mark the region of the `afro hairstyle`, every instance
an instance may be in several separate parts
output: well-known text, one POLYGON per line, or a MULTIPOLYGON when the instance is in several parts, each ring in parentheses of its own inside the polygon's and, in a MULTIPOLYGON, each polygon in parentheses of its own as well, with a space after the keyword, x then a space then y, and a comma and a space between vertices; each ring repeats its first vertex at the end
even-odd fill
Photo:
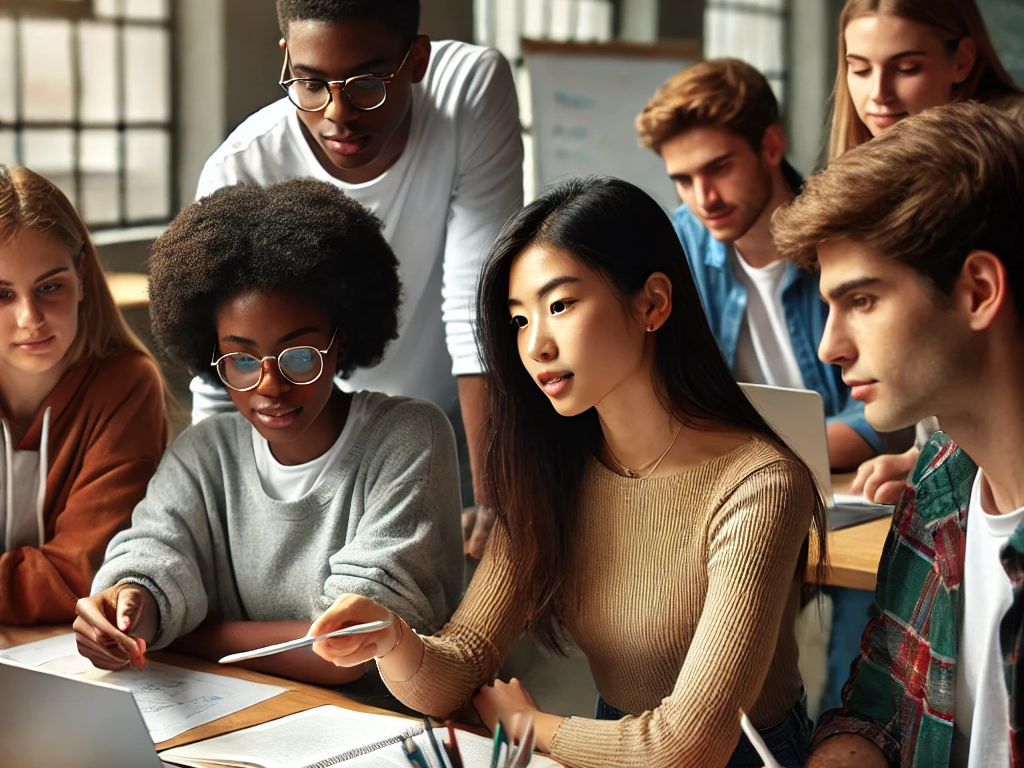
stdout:
POLYGON ((280 30, 284 38, 288 37, 289 22, 309 20, 330 22, 352 20, 367 20, 379 22, 391 30, 408 45, 414 41, 418 33, 420 17, 420 0, 277 0, 277 11, 280 30))
POLYGON ((239 294, 253 290, 291 293, 318 306, 347 337, 347 356, 339 357, 338 372, 345 377, 358 367, 371 367, 380 362, 389 341, 396 339, 401 290, 396 257, 383 236, 381 221, 331 183, 298 177, 266 186, 244 185, 225 187, 183 209, 153 244, 148 264, 152 332, 163 354, 213 383, 217 378, 209 364, 216 344, 215 313, 222 303, 239 294))

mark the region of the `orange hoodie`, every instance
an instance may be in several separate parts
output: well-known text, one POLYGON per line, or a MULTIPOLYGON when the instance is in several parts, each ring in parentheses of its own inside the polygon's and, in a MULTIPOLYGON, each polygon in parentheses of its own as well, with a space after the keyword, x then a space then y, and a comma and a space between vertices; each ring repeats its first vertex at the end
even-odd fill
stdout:
MULTIPOLYGON (((45 410, 50 409, 46 485, 43 513, 46 541, 40 546, 25 546, 0 554, 0 623, 23 624, 72 622, 77 599, 89 594, 94 574, 102 562, 107 543, 117 531, 127 526, 136 503, 142 499, 167 443, 164 393, 156 364, 137 350, 124 348, 105 358, 85 358, 69 368, 45 401, 16 449, 40 451, 45 410)), ((9 481, 1 474, 0 485, 9 481)))

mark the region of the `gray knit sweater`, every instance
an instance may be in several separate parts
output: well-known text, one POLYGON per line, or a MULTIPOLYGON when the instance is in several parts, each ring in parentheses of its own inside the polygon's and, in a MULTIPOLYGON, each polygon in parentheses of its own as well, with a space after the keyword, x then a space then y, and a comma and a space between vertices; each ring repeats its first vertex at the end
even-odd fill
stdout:
POLYGON ((215 415, 184 431, 167 451, 142 500, 134 510, 131 527, 113 537, 93 584, 93 593, 126 581, 141 583, 154 595, 160 611, 159 630, 152 647, 163 647, 207 620, 313 620, 341 594, 357 592, 395 611, 421 633, 434 633, 447 619, 459 601, 463 580, 463 556, 456 448, 451 426, 441 410, 427 402, 374 394, 375 406, 349 451, 314 489, 296 502, 277 501, 265 495, 257 472, 249 423, 238 413, 215 415))

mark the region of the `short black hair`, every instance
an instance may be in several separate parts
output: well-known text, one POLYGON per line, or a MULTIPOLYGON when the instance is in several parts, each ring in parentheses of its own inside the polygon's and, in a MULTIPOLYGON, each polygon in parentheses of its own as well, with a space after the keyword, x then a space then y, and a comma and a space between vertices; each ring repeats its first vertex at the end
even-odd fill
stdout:
POLYGON ((339 361, 339 372, 346 377, 357 367, 371 367, 380 361, 390 340, 396 339, 401 288, 396 257, 383 236, 381 221, 331 183, 305 178, 295 178, 265 186, 241 185, 223 188, 183 209, 153 245, 148 263, 150 308, 153 335, 165 355, 210 381, 217 380, 209 364, 216 341, 215 312, 224 301, 250 289, 296 294, 320 308, 347 337, 347 355, 339 361))
POLYGON ((277 0, 277 10, 280 29, 284 38, 288 37, 288 26, 291 21, 313 20, 330 22, 352 20, 370 20, 379 22, 394 31, 399 38, 409 45, 415 40, 419 30, 420 0, 277 0))

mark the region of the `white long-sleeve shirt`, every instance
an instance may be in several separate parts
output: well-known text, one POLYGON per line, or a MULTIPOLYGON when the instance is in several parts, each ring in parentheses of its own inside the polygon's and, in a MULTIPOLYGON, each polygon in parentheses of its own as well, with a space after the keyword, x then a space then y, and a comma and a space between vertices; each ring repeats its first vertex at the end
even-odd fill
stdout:
MULTIPOLYGON (((398 339, 389 345, 385 359, 373 369, 358 370, 341 385, 348 390, 370 390, 431 400, 448 411, 456 400, 454 376, 482 373, 474 336, 473 307, 481 266, 502 223, 522 205, 522 145, 516 93, 510 67, 498 51, 457 41, 432 42, 430 63, 424 79, 413 87, 412 123, 407 145, 394 165, 376 179, 357 185, 337 180, 324 169, 306 141, 294 106, 285 98, 255 113, 233 132, 208 161, 201 175, 196 197, 203 197, 222 187, 244 182, 263 185, 302 175, 328 181, 374 212, 384 223, 384 235, 398 258, 403 300, 398 339)), ((231 407, 222 389, 194 380, 194 421, 217 408, 211 398, 231 407)))

